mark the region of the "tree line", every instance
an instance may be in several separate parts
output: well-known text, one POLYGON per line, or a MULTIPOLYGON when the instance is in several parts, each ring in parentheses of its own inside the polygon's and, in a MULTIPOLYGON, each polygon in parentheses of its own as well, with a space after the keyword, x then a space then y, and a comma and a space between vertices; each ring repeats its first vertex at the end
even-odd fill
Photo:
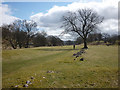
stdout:
MULTIPOLYGON (((94 34, 89 34, 87 40, 88 43, 94 42, 98 42, 98 45, 101 41, 105 44, 109 44, 112 45, 116 44, 120 45, 120 35, 115 34, 111 35, 107 33, 92 33, 94 34)), ((78 37, 75 42, 77 43, 75 44, 82 44, 83 42, 82 38, 80 37, 78 37)))
POLYGON ((37 47, 42 46, 54 46, 63 45, 63 41, 59 38, 56 36, 54 36, 50 35, 52 36, 47 35, 45 31, 39 32, 38 31, 37 27, 37 23, 33 21, 21 20, 16 20, 16 21, 8 25, 2 25, 2 44, 6 46, 5 47, 6 49, 9 45, 10 46, 14 49, 17 49, 18 47, 21 48, 29 48, 31 46, 37 47))
POLYGON ((97 12, 94 11, 90 9, 80 9, 74 12, 67 12, 61 19, 61 23, 63 23, 61 27, 62 28, 64 29, 63 34, 66 33, 77 33, 72 37, 77 37, 78 34, 79 36, 75 42, 70 40, 65 42, 61 40, 61 39, 56 36, 51 36, 47 35, 45 31, 39 32, 38 28, 37 27, 37 23, 33 21, 23 20, 17 20, 14 22, 8 25, 2 25, 1 29, 2 27, 2 42, 4 46, 5 44, 7 48, 10 45, 13 49, 20 48, 28 48, 31 46, 37 47, 42 46, 55 46, 64 45, 79 44, 83 43, 84 45, 83 49, 84 48, 88 48, 87 43, 87 42, 100 41, 104 41, 104 43, 106 43, 108 42, 112 44, 116 44, 114 43, 118 40, 120 41, 118 38, 120 37, 120 36, 116 35, 110 35, 106 33, 95 33, 99 30, 98 25, 103 22, 104 18, 104 17, 98 15, 97 12))

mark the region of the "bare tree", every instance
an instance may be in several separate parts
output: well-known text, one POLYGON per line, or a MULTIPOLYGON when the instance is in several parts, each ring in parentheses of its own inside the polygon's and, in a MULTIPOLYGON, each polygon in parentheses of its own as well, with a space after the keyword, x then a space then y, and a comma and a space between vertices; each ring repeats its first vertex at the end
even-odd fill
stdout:
POLYGON ((63 44, 63 42, 59 37, 55 36, 51 36, 53 35, 47 37, 48 45, 49 46, 62 46, 63 44))
POLYGON ((3 25, 2 28, 2 32, 3 36, 2 34, 3 39, 9 41, 9 42, 13 49, 16 49, 17 47, 18 42, 17 39, 17 31, 19 31, 19 26, 16 24, 19 24, 15 22, 17 21, 13 22, 12 24, 8 25, 3 25))
POLYGON ((102 34, 100 33, 93 33, 92 35, 92 33, 88 35, 88 37, 87 41, 90 42, 96 41, 100 42, 102 39, 102 34))
POLYGON ((37 28, 37 23, 33 21, 31 21, 23 20, 22 25, 22 29, 27 33, 26 40, 26 48, 30 47, 29 46, 31 37, 35 34, 33 33, 37 30, 36 26, 37 28))
POLYGON ((12 32, 13 26, 11 25, 3 25, 2 28, 2 42, 7 41, 8 41, 12 48, 15 49, 17 48, 17 43, 15 38, 16 38, 15 32, 13 30, 12 32))
POLYGON ((21 30, 21 22, 23 21, 19 20, 17 20, 15 21, 9 25, 3 25, 2 27, 2 31, 3 37, 2 35, 3 39, 3 40, 7 40, 9 42, 13 49, 16 49, 18 44, 20 49, 21 47, 22 49, 22 47, 25 42, 25 38, 26 34, 25 32, 21 30))
POLYGON ((106 33, 101 34, 103 35, 103 39, 104 43, 107 43, 110 37, 110 35, 106 33))
POLYGON ((17 20, 15 21, 14 21, 12 25, 13 25, 13 27, 12 31, 14 31, 16 37, 15 38, 17 43, 20 49, 21 48, 24 46, 25 42, 26 32, 23 31, 21 27, 22 25, 22 20, 17 20))
POLYGON ((84 48, 88 48, 87 45, 87 38, 89 34, 90 33, 95 31, 96 29, 97 31, 97 25, 101 23, 103 21, 103 17, 101 17, 94 11, 90 9, 79 9, 78 11, 74 12, 68 12, 65 16, 64 15, 62 19, 63 21, 63 25, 61 26, 65 28, 65 32, 64 30, 65 33, 71 32, 75 32, 76 33, 83 39, 84 43, 84 48))
POLYGON ((43 46, 47 45, 47 40, 45 36, 47 35, 44 33, 36 33, 33 39, 33 45, 36 47, 43 46))

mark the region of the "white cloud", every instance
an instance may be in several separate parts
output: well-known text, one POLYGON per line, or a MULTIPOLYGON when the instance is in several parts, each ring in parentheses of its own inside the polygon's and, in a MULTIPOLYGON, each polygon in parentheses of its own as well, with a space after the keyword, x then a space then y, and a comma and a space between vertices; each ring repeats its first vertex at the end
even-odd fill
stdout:
POLYGON ((9 5, 5 4, 0 3, 0 26, 4 24, 9 24, 15 20, 18 19, 18 18, 11 15, 12 14, 11 9, 7 6, 9 5))
POLYGON ((66 5, 68 6, 54 6, 50 9, 49 9, 47 13, 43 13, 41 12, 30 17, 30 19, 31 19, 37 22, 39 26, 40 27, 47 31, 49 35, 59 35, 60 32, 61 34, 62 28, 60 31, 61 19, 61 18, 66 12, 71 11, 75 11, 82 8, 90 8, 96 11, 99 15, 104 16, 105 20, 104 20, 103 24, 100 25, 100 28, 102 32, 115 33, 117 33, 118 29, 118 23, 117 25, 118 17, 118 0, 103 0, 103 2, 89 2, 85 3, 79 2, 74 2, 71 4, 66 5))
POLYGON ((103 23, 99 26, 103 33, 116 34, 117 34, 118 30, 118 20, 116 19, 107 19, 109 20, 105 20, 104 23, 103 23))

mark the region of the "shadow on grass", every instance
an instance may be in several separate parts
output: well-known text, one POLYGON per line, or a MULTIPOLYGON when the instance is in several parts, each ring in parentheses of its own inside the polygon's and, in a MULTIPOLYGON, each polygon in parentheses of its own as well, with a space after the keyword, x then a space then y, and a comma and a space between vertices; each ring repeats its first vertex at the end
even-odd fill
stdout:
POLYGON ((80 50, 78 49, 51 49, 45 48, 47 49, 37 49, 35 50, 47 51, 69 51, 76 50, 80 50))

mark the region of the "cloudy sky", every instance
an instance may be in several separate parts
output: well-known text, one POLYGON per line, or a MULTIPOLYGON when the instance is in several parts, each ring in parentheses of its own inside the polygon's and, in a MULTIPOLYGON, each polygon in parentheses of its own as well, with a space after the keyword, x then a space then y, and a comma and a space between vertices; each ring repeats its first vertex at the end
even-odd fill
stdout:
MULTIPOLYGON (((4 24, 8 24, 12 22, 17 19, 23 19, 32 20, 36 21, 40 29, 40 30, 44 30, 46 31, 48 35, 54 35, 59 36, 60 34, 63 30, 64 29, 60 28, 61 22, 60 20, 61 18, 64 14, 65 13, 69 11, 75 11, 82 8, 89 8, 94 10, 100 15, 105 17, 104 21, 99 27, 101 31, 102 32, 106 32, 110 34, 117 34, 118 28, 118 1, 120 0, 82 0, 78 0, 75 2, 6 2, 0 3, 0 25, 4 24)), ((61 37, 59 37, 63 40, 75 39, 73 37, 67 34, 61 37)))

